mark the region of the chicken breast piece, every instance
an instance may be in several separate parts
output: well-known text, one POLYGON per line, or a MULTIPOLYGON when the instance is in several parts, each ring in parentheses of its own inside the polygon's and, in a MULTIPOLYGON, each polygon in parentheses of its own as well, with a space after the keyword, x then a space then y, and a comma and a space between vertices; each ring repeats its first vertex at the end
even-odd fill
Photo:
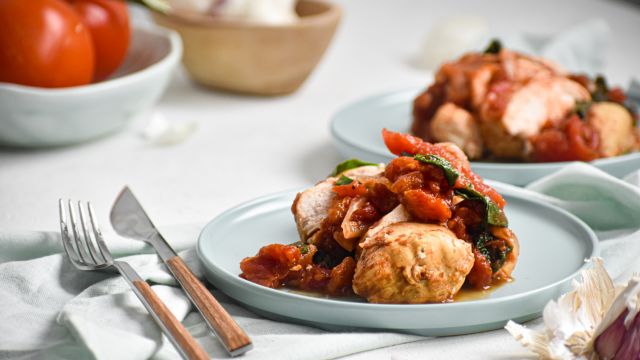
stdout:
POLYGON ((500 122, 506 133, 510 135, 526 138, 538 134, 547 121, 556 123, 563 119, 575 106, 576 101, 590 100, 590 94, 586 88, 574 81, 561 77, 555 77, 547 79, 534 80, 516 91, 512 96, 504 111, 500 122))
POLYGON ((525 83, 532 80, 547 79, 559 75, 563 75, 564 72, 559 65, 553 63, 537 57, 520 54, 520 53, 508 50, 501 51, 499 56, 501 61, 502 68, 508 79, 517 83, 525 83))
POLYGON ((633 127, 633 118, 627 109, 617 103, 609 102, 599 102, 593 104, 589 109, 587 116, 587 122, 598 134, 600 139, 599 150, 602 156, 607 157, 620 155, 631 151, 636 145, 636 140, 633 127))
POLYGON ((449 230, 442 226, 430 224, 407 222, 400 222, 388 226, 376 233, 372 239, 368 241, 358 261, 353 281, 353 291, 373 303, 413 303, 442 302, 452 298, 462 286, 467 275, 473 267, 474 261, 471 244, 459 239, 449 230))
POLYGON ((434 140, 442 142, 450 142, 460 147, 469 158, 474 159, 481 157, 483 150, 483 146, 482 139, 478 125, 474 117, 466 110, 450 102, 441 105, 430 122, 430 134, 434 140))
POLYGON ((530 145, 527 139, 522 137, 508 134, 504 127, 496 122, 483 122, 480 127, 486 148, 496 157, 502 159, 512 159, 523 160, 527 159, 530 149, 530 145))
POLYGON ((345 250, 352 251, 354 250, 355 246, 359 240, 359 237, 367 231, 367 227, 359 221, 354 220, 354 214, 365 206, 367 201, 364 197, 354 199, 351 202, 343 220, 341 224, 342 236, 335 239, 345 250))
POLYGON ((377 241, 375 235, 380 231, 389 225, 401 222, 405 222, 411 220, 411 215, 401 203, 390 212, 385 215, 370 227, 362 237, 359 244, 356 248, 356 259, 358 259, 362 252, 363 248, 371 247, 373 242, 377 241))
MULTIPOLYGON (((320 182, 313 187, 297 194, 291 208, 296 224, 301 241, 306 242, 320 227, 322 222, 326 217, 335 195, 332 189, 339 177, 330 177, 325 180, 320 182)), ((379 176, 384 170, 384 166, 364 166, 348 170, 341 174, 355 180, 366 177, 379 176)))
POLYGON ((500 70, 500 65, 493 63, 487 63, 469 75, 469 82, 471 97, 471 103, 474 108, 476 108, 480 106, 484 100, 489 90, 490 83, 495 74, 500 70))
POLYGON ((485 102, 480 110, 481 118, 480 130, 485 146, 496 158, 527 160, 531 150, 530 137, 538 134, 548 121, 558 124, 568 113, 573 110, 577 101, 590 100, 590 93, 583 86, 572 80, 561 77, 552 77, 532 80, 522 87, 515 90, 506 98, 498 102, 507 102, 498 118, 494 118, 495 110, 491 110, 495 103, 485 102))

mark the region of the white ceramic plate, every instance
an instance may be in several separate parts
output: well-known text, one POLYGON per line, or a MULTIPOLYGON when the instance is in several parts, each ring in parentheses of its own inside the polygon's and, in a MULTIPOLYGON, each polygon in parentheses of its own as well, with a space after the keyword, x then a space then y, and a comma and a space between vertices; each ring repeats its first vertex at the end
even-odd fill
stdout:
MULTIPOLYGON (((334 142, 341 154, 346 158, 354 157, 374 162, 387 162, 394 157, 387 149, 383 142, 381 134, 382 128, 400 132, 408 132, 412 121, 412 106, 413 100, 423 89, 422 88, 395 92, 371 97, 358 101, 347 106, 335 114, 331 122, 330 129, 334 142)), ((482 177, 496 180, 516 185, 524 185, 567 166, 567 162, 549 163, 506 163, 472 162, 472 169, 482 177)), ((595 160, 591 163, 600 169, 617 177, 623 177, 640 167, 640 152, 611 158, 595 160)))
POLYGON ((207 277, 213 285, 254 311, 267 317, 282 321, 301 323, 328 329, 359 328, 404 332, 432 336, 463 334, 500 328, 510 319, 524 321, 537 317, 547 302, 567 291, 570 280, 585 266, 585 259, 598 255, 597 237, 584 223, 564 210, 539 202, 526 199, 501 189, 508 203, 506 210, 510 225, 517 235, 521 245, 521 255, 513 275, 515 280, 488 293, 482 299, 443 304, 400 305, 372 304, 352 299, 314 297, 300 292, 270 289, 240 278, 239 262, 245 257, 255 255, 262 246, 272 243, 291 243, 299 240, 290 207, 296 193, 292 191, 259 198, 226 211, 209 223, 202 231, 197 246, 198 255, 204 265, 207 277))

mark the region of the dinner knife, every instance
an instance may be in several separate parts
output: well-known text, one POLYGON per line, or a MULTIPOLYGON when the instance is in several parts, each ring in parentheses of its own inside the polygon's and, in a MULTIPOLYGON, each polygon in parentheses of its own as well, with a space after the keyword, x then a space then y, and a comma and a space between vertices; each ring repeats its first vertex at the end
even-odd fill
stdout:
POLYGON ((151 221, 142 207, 129 188, 125 186, 118 196, 111 210, 110 219, 113 227, 118 234, 124 237, 145 241, 152 246, 186 293, 189 298, 201 314, 208 326, 218 337, 228 353, 232 356, 241 355, 252 348, 252 343, 249 337, 226 311, 192 272, 185 263, 170 246, 151 221))

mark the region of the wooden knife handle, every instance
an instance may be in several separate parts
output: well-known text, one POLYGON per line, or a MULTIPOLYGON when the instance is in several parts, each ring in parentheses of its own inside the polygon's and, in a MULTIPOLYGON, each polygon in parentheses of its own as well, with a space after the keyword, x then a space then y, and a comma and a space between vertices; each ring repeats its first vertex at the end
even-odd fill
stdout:
POLYGON ((187 358, 193 360, 207 360, 211 358, 186 329, 182 323, 177 319, 152 289, 149 284, 141 280, 134 280, 133 284, 144 298, 155 313, 157 320, 161 322, 169 333, 168 336, 173 337, 172 341, 175 341, 187 358))
POLYGON ((170 259, 166 262, 170 270, 201 313, 207 323, 221 341, 229 353, 233 356, 239 355, 251 349, 252 345, 251 340, 224 308, 219 303, 191 271, 180 257, 177 256, 170 259))

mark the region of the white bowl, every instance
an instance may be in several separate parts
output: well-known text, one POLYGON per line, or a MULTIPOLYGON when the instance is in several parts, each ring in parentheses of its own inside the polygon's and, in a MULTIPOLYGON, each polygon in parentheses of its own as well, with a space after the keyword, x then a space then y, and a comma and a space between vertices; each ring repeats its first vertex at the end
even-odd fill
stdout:
POLYGON ((0 145, 24 147, 42 147, 66 145, 83 142, 113 133, 125 127, 132 119, 143 114, 156 103, 169 83, 172 71, 180 60, 182 52, 182 44, 179 36, 175 32, 157 27, 133 27, 130 48, 123 64, 110 79, 98 83, 75 87, 51 89, 25 86, 0 82, 0 145))

